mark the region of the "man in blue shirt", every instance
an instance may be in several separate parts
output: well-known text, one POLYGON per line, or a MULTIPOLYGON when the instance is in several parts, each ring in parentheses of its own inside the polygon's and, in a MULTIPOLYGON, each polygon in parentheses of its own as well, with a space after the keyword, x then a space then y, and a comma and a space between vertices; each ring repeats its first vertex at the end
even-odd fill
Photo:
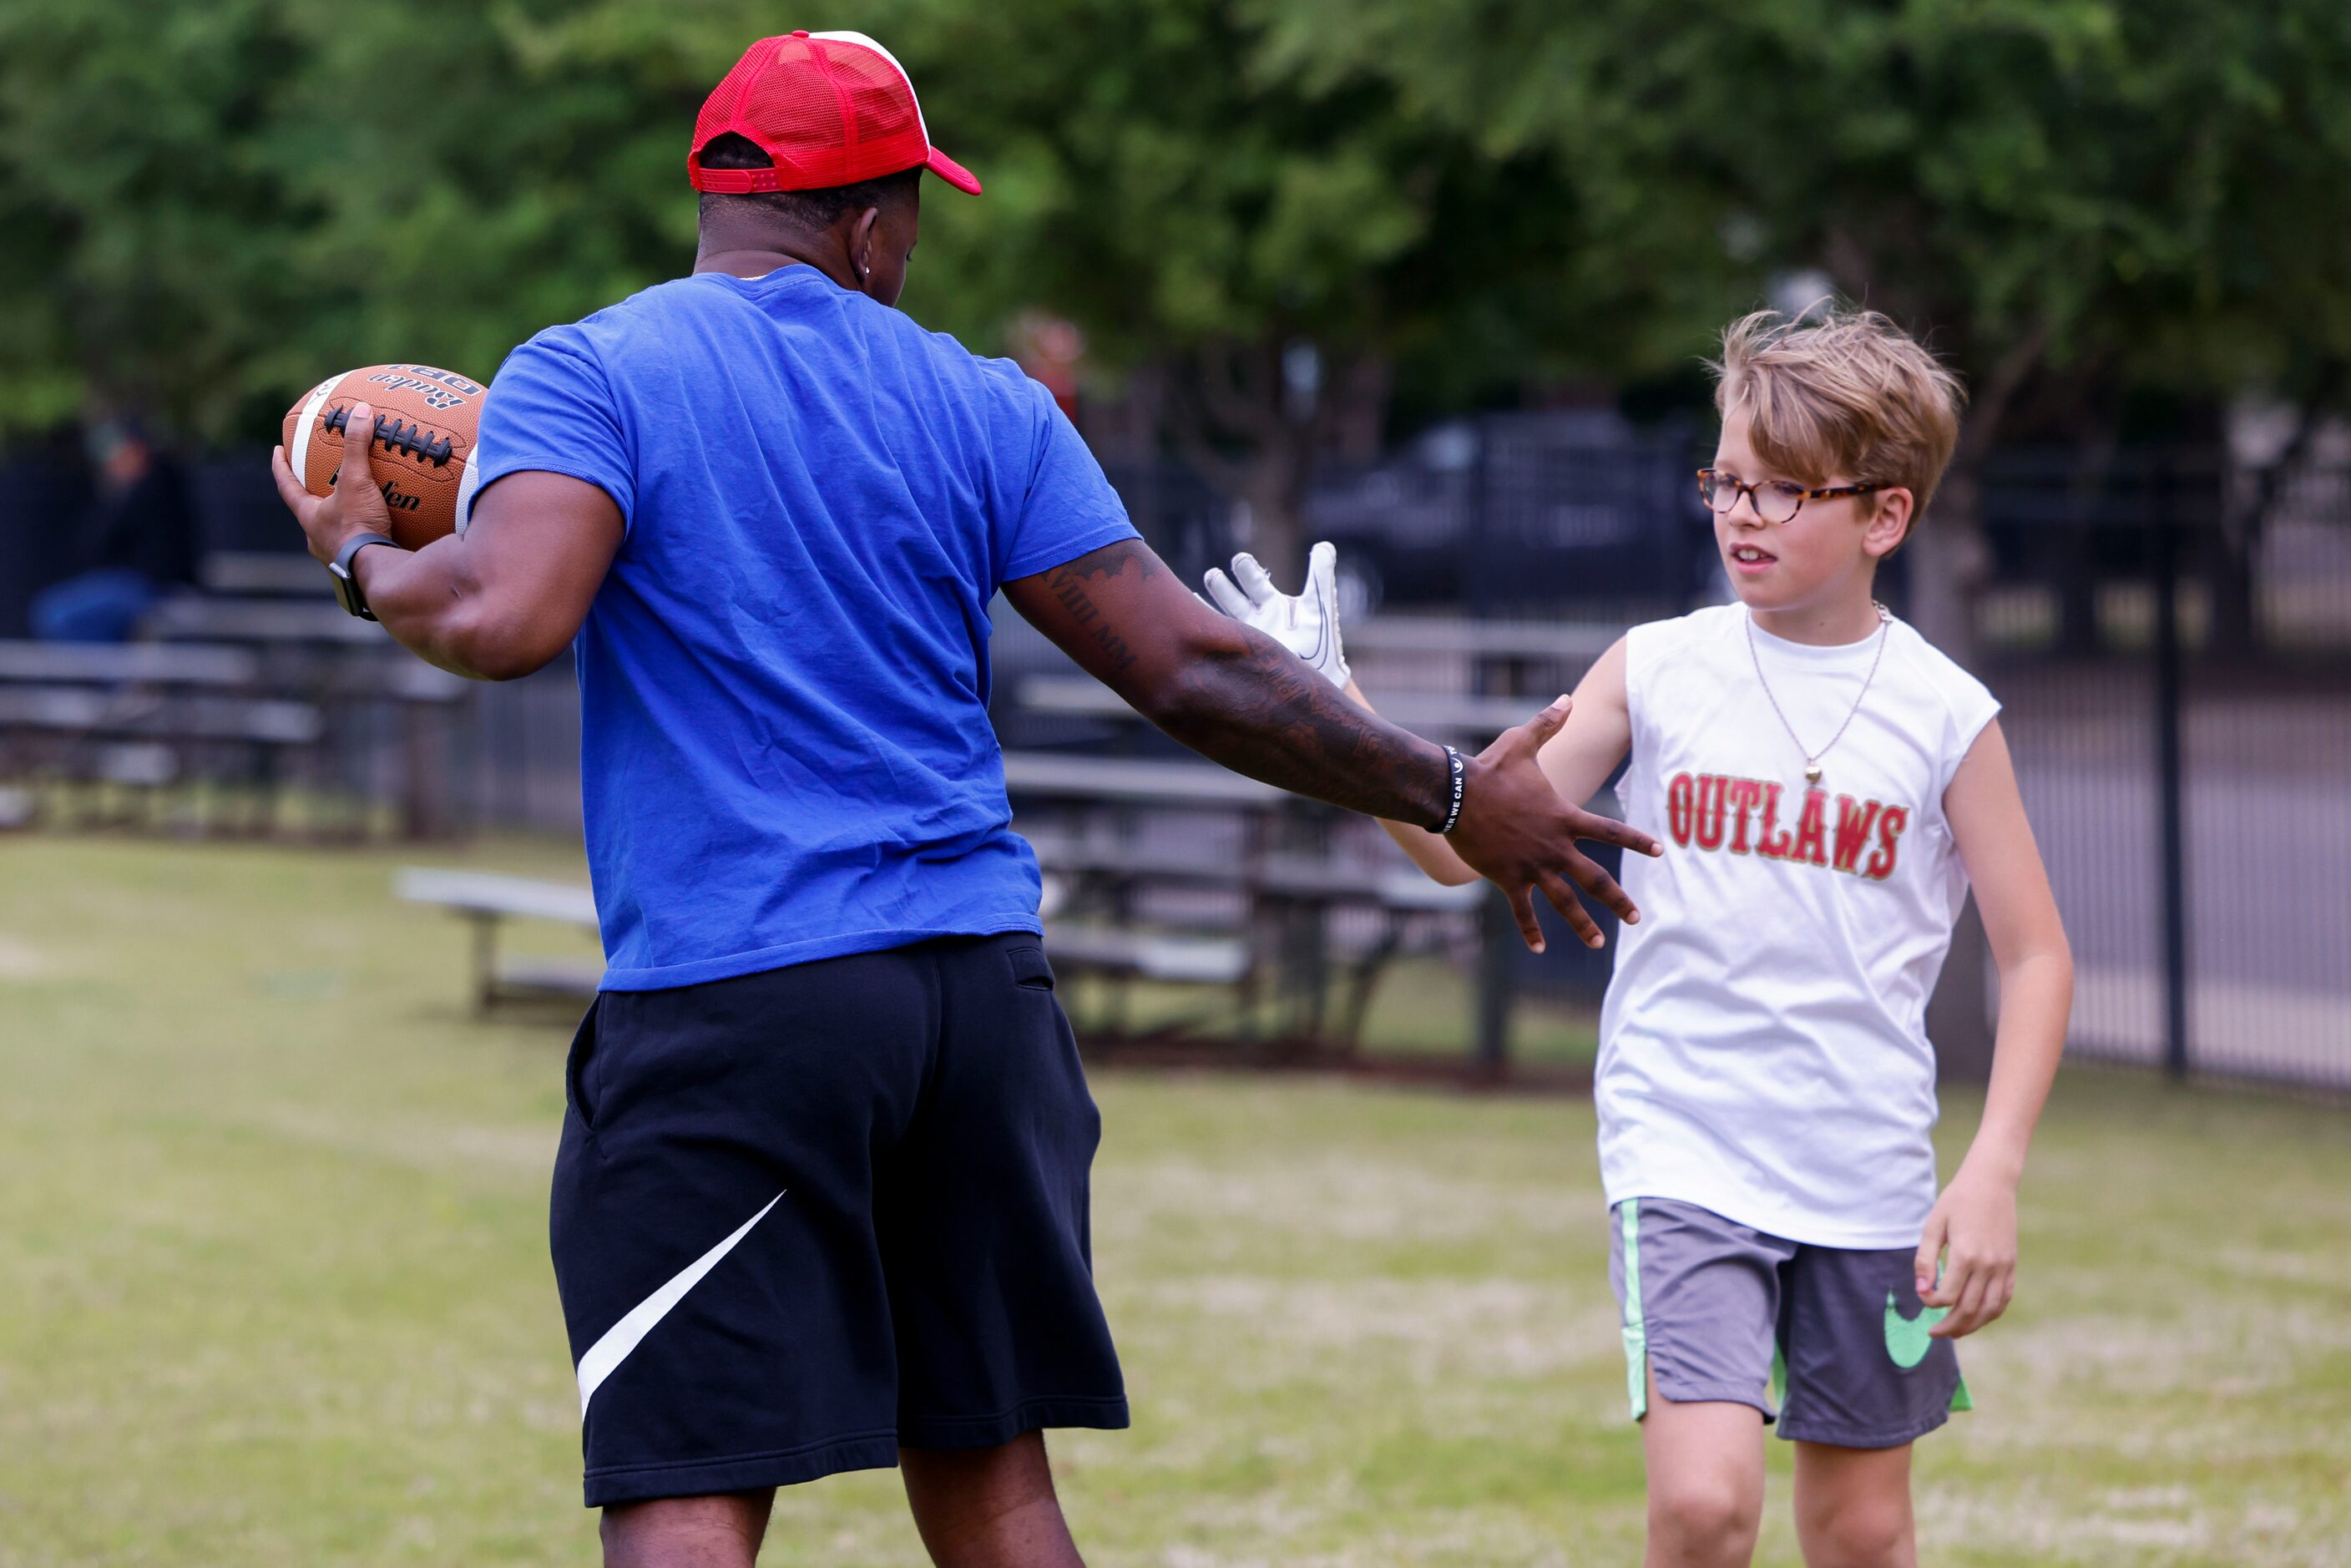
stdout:
MULTIPOLYGON (((778 1485, 898 1463, 924 1542, 938 1563, 1034 1568, 1079 1563, 1052 1491, 1040 1429, 1127 1424, 1120 1371, 1090 1275, 1087 1176, 1100 1129, 1041 945, 1036 861, 1010 827, 999 751, 988 722, 988 603, 996 592, 1162 727, 1227 767, 1349 808, 1448 831, 1464 859, 1509 891, 1533 943, 1532 887, 1596 941, 1571 881, 1630 916, 1621 891, 1573 846, 1581 836, 1650 850, 1643 836, 1560 802, 1532 760, 1565 714, 1555 706, 1471 759, 1385 726, 1272 642, 1201 604, 1155 559, 1046 389, 894 311, 916 231, 923 170, 976 194, 979 183, 934 148, 897 62, 860 34, 792 35, 755 44, 705 105, 688 163, 704 204, 695 270, 517 349, 488 395, 456 535, 412 554, 389 542, 381 497, 365 481, 311 498, 277 455, 278 485, 321 560, 343 559, 368 610, 402 643, 442 667, 486 680, 524 675, 573 645, 581 689, 587 845, 610 968, 571 1050, 550 1233, 582 1400, 587 1503, 601 1508, 608 1563, 750 1563, 778 1485)), ((350 409, 346 442, 371 442, 372 414, 350 409)))

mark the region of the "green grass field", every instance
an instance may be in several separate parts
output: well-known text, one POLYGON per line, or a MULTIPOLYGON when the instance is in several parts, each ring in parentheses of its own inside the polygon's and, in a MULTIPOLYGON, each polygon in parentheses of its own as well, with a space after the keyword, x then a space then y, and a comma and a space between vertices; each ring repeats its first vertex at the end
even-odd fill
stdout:
MULTIPOLYGON (((1423 955, 1392 960, 1383 970, 1365 1019, 1359 1051, 1377 1063, 1463 1062, 1471 1027, 1476 995, 1468 975, 1441 956, 1423 955)), ((1127 1032, 1166 1028, 1196 1044, 1211 1034, 1228 1044, 1238 1015, 1221 993, 1206 1001, 1201 988, 1063 975, 1060 984, 1063 1004, 1081 1031, 1090 1024, 1127 1032)), ((1556 1082, 1587 1081, 1597 1049, 1596 1009, 1539 995, 1520 995, 1510 1027, 1512 1061, 1556 1082)), ((1258 1016, 1259 1039, 1280 1033, 1283 1015, 1269 1000, 1258 1016)), ((1329 1021, 1336 1028, 1340 1012, 1334 1000, 1329 1021)))
MULTIPOLYGON (((578 1506, 577 1407, 544 1245, 546 1176, 560 1111, 561 1022, 475 1023, 463 1012, 463 928, 388 898, 389 855, 17 838, 0 845, 0 1565, 591 1563, 592 1523, 578 1506)), ((1606 1275, 1587 1103, 1458 1097, 1311 1082, 1104 1074, 1096 1081, 1108 1127, 1097 1176, 1097 1263, 1136 1404, 1134 1431, 1069 1436, 1055 1446, 1068 1508, 1096 1565, 1630 1563, 1638 1558, 1641 1481, 1606 1275)), ((1921 1448, 1921 1509, 1928 1563, 2351 1563, 2351 1112, 2081 1073, 2062 1082, 2025 1194, 2025 1269, 2015 1311, 1965 1350, 1980 1409, 1921 1448)), ((801 1565, 919 1563, 892 1475, 819 1482, 781 1500, 767 1562, 801 1565)), ((576 875, 570 853, 508 845, 469 859, 576 875)), ((1793 1562, 1778 1458, 1765 1559, 1793 1562)), ((1964 1100, 1948 1115, 1947 1158, 1974 1120, 1964 1100)))

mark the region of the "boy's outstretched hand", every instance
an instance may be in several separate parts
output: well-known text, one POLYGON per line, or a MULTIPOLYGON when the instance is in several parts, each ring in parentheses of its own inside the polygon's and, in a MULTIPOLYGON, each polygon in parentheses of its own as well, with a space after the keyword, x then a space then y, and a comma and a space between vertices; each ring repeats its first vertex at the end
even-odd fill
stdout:
POLYGON ((1576 840, 1603 841, 1647 856, 1663 853, 1656 841, 1625 823, 1583 810, 1562 800, 1537 764, 1537 754, 1567 721, 1571 699, 1563 695, 1531 720, 1506 732, 1468 763, 1461 816, 1447 841, 1464 862, 1504 890, 1529 947, 1540 953, 1545 946, 1531 894, 1537 887, 1588 946, 1602 946, 1603 933, 1571 889, 1571 882, 1614 911, 1627 925, 1639 922, 1639 913, 1614 878, 1573 846, 1576 840))
POLYGON ((1928 1307, 1946 1309, 1948 1313, 1929 1330, 1933 1336, 1956 1340, 2000 1318, 2012 1299, 2017 1256, 2017 1185, 1996 1175, 1980 1175, 1962 1166, 1931 1210, 1914 1264, 1919 1297, 1928 1307), (1940 1280, 1937 1276, 1938 1260, 1942 1261, 1940 1280))

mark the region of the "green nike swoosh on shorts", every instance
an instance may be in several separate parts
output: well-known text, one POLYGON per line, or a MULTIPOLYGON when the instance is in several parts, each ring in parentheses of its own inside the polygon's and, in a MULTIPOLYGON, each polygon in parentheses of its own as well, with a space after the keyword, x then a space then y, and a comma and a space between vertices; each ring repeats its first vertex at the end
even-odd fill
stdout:
POLYGON ((1902 1316, 1894 1292, 1887 1292, 1884 1329, 1886 1350, 1893 1363, 1906 1370, 1915 1368, 1926 1358, 1933 1343, 1928 1331, 1948 1315, 1949 1309, 1924 1308, 1915 1319, 1902 1316))

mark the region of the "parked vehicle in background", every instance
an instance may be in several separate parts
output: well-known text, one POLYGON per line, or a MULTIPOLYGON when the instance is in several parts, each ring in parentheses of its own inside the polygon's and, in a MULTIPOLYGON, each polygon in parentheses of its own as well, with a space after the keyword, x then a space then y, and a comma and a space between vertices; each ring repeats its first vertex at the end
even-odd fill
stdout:
POLYGON ((1488 414, 1434 426, 1386 460, 1353 474, 1333 476, 1314 486, 1307 508, 1312 536, 1336 541, 1351 609, 1446 604, 1477 614, 1554 613, 1562 606, 1605 604, 1613 614, 1678 612, 1701 591, 1710 555, 1705 521, 1688 485, 1690 433, 1679 424, 1642 432, 1611 410, 1572 410, 1488 414))

